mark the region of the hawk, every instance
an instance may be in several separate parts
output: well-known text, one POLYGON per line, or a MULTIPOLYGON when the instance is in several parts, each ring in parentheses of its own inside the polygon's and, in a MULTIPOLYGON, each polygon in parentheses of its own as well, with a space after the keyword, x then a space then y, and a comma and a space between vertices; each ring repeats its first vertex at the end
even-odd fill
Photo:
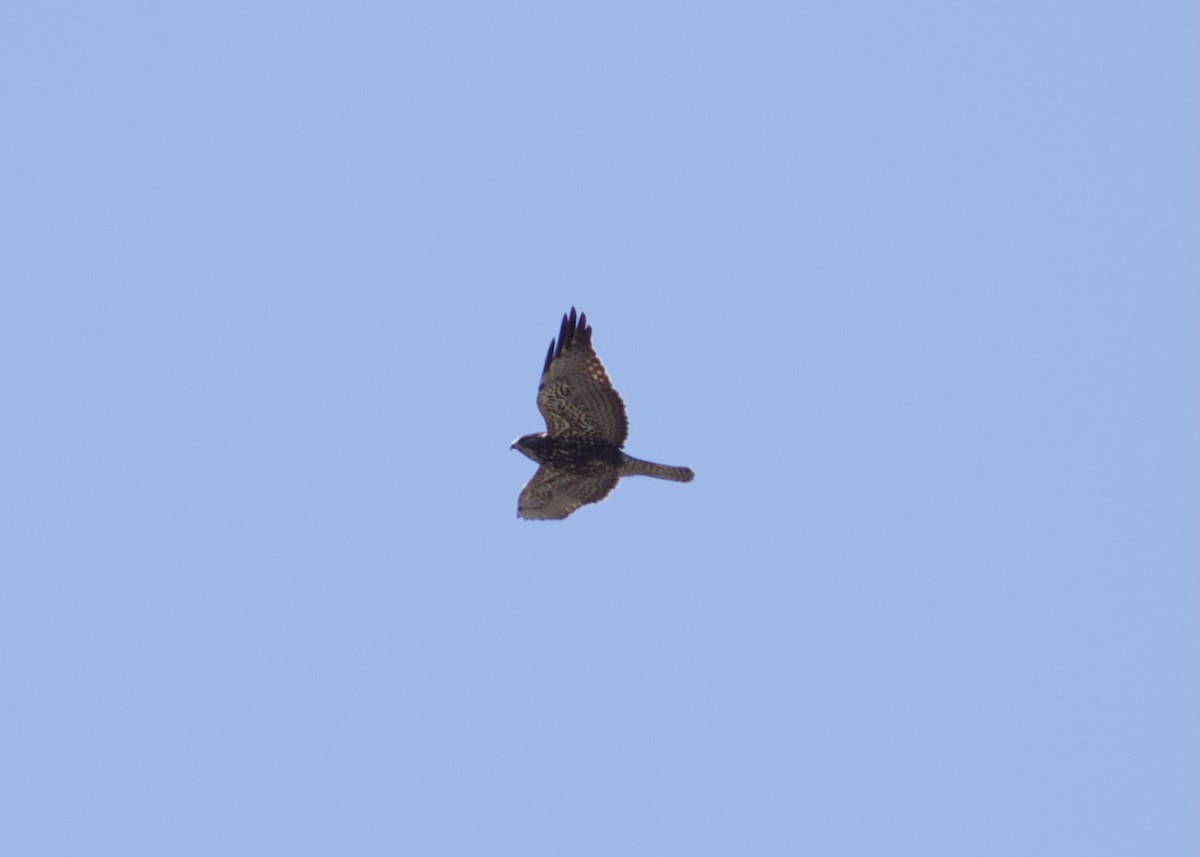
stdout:
POLYGON ((642 475, 682 482, 695 478, 692 469, 658 464, 631 457, 622 451, 629 429, 623 401, 611 383, 591 344, 592 330, 582 313, 577 316, 574 306, 568 315, 564 314, 557 340, 552 339, 546 356, 536 403, 546 422, 547 431, 522 436, 510 446, 541 465, 519 496, 518 516, 527 519, 564 519, 582 505, 601 501, 614 489, 621 476, 642 475))

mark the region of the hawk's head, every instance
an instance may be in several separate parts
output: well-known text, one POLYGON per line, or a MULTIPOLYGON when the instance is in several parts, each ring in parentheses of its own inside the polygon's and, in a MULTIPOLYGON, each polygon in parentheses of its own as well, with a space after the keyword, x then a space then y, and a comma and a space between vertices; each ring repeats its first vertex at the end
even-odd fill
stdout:
POLYGON ((543 432, 522 436, 511 444, 510 449, 516 449, 535 462, 542 463, 544 459, 543 451, 546 445, 547 435, 543 432))

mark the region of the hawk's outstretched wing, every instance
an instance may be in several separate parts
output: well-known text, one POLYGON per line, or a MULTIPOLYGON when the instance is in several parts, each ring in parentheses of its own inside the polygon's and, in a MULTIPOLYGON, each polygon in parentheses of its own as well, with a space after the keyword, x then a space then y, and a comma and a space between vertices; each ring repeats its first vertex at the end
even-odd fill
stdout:
MULTIPOLYGON (((551 341, 538 391, 538 407, 545 419, 549 434, 554 437, 568 436, 599 437, 619 447, 623 446, 628 433, 628 424, 623 401, 612 385, 591 344, 591 327, 586 324, 586 314, 577 315, 573 307, 569 315, 564 314, 558 339, 551 341)), ((584 502, 593 502, 590 498, 570 507, 568 512, 584 502)), ((525 492, 539 479, 536 475, 525 492)))
POLYGON ((609 494, 617 484, 619 476, 615 468, 595 475, 582 475, 544 465, 542 465, 521 492, 518 504, 518 516, 528 519, 563 519, 582 505, 599 501, 609 494))

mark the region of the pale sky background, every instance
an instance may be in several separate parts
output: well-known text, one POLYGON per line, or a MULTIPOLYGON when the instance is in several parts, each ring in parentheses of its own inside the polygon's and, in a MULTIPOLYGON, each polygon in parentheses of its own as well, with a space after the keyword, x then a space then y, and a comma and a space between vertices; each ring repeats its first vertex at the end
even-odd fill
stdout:
POLYGON ((1 13, 0 382, 5 410, 0 448, 0 854, 23 855, 971 855, 1193 855, 1198 847, 1198 400, 1197 11, 1194 3, 114 3, 15 2, 1 13), (607 501, 554 524, 517 521, 516 494, 534 470, 508 443, 542 426, 533 398, 545 349, 570 305, 589 313, 598 350, 631 412, 630 453, 696 469, 691 485, 627 479, 607 501))

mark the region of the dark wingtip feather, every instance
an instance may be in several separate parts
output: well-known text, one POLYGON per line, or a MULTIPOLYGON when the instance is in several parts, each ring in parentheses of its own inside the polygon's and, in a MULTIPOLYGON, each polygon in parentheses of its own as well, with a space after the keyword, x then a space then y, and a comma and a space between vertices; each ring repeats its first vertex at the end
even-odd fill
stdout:
POLYGON ((591 331, 586 322, 586 314, 581 313, 577 314, 576 308, 572 306, 569 313, 564 313, 557 339, 552 339, 550 345, 543 368, 543 375, 547 372, 553 359, 562 355, 563 351, 571 348, 577 340, 582 345, 589 345, 591 331))
POLYGON ((572 327, 574 318, 564 314, 561 324, 555 354, 556 357, 561 355, 563 350, 568 346, 570 334, 572 333, 572 327))

